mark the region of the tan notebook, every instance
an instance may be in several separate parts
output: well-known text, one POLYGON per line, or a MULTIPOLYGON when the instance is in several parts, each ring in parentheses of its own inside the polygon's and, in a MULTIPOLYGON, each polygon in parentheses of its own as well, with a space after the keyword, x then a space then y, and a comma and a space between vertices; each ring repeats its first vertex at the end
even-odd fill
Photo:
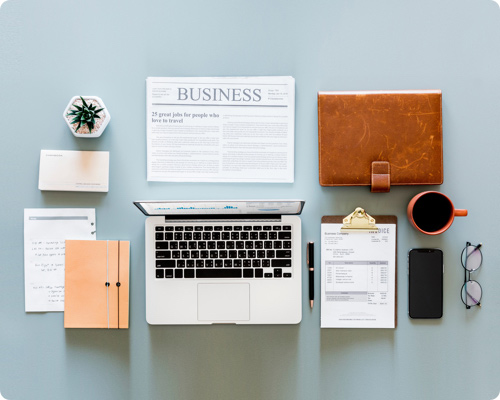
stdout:
POLYGON ((388 192, 391 185, 437 185, 443 183, 443 166, 441 90, 402 90, 404 91, 318 92, 319 181, 322 186, 371 186, 372 192, 388 192))
POLYGON ((128 328, 129 322, 129 262, 130 246, 129 241, 103 240, 66 240, 65 261, 65 295, 64 328, 116 328, 121 329, 128 328))

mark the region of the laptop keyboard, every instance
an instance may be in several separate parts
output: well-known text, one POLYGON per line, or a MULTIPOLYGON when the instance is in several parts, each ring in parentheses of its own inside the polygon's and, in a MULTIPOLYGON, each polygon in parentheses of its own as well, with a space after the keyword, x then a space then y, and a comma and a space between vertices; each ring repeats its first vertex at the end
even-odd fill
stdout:
POLYGON ((156 279, 223 278, 244 278, 283 279, 292 277, 292 225, 273 224, 267 225, 259 225, 237 225, 233 226, 221 225, 163 225, 155 227, 155 249, 156 279))

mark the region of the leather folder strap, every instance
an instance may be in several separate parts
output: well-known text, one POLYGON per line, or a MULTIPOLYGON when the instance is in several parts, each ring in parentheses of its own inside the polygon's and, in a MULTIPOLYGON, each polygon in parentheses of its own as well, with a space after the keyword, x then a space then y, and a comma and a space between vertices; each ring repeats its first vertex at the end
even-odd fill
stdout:
POLYGON ((390 166, 389 162, 385 161, 374 161, 371 165, 371 192, 381 193, 382 192, 390 192, 390 166))

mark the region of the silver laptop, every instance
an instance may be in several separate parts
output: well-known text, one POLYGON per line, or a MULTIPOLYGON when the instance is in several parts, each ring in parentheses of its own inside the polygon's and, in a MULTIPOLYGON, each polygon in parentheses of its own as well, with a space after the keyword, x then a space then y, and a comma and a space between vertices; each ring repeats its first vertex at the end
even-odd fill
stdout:
POLYGON ((147 216, 145 229, 146 237, 145 251, 146 257, 146 319, 149 324, 295 324, 300 322, 302 317, 301 284, 301 221, 299 215, 302 211, 305 202, 300 200, 260 200, 238 201, 138 201, 133 203, 147 216))

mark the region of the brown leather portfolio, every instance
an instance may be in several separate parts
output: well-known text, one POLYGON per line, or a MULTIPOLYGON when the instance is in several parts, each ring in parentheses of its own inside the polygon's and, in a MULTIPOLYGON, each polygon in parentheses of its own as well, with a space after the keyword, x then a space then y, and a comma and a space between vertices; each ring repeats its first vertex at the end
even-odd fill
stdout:
POLYGON ((441 90, 404 90, 400 91, 352 91, 318 92, 319 176, 321 186, 371 186, 372 192, 388 192, 391 185, 438 185, 443 183, 442 115, 441 90))
POLYGON ((66 240, 65 267, 65 295, 64 328, 91 328, 126 329, 129 325, 129 263, 130 245, 129 241, 105 240, 66 240))

